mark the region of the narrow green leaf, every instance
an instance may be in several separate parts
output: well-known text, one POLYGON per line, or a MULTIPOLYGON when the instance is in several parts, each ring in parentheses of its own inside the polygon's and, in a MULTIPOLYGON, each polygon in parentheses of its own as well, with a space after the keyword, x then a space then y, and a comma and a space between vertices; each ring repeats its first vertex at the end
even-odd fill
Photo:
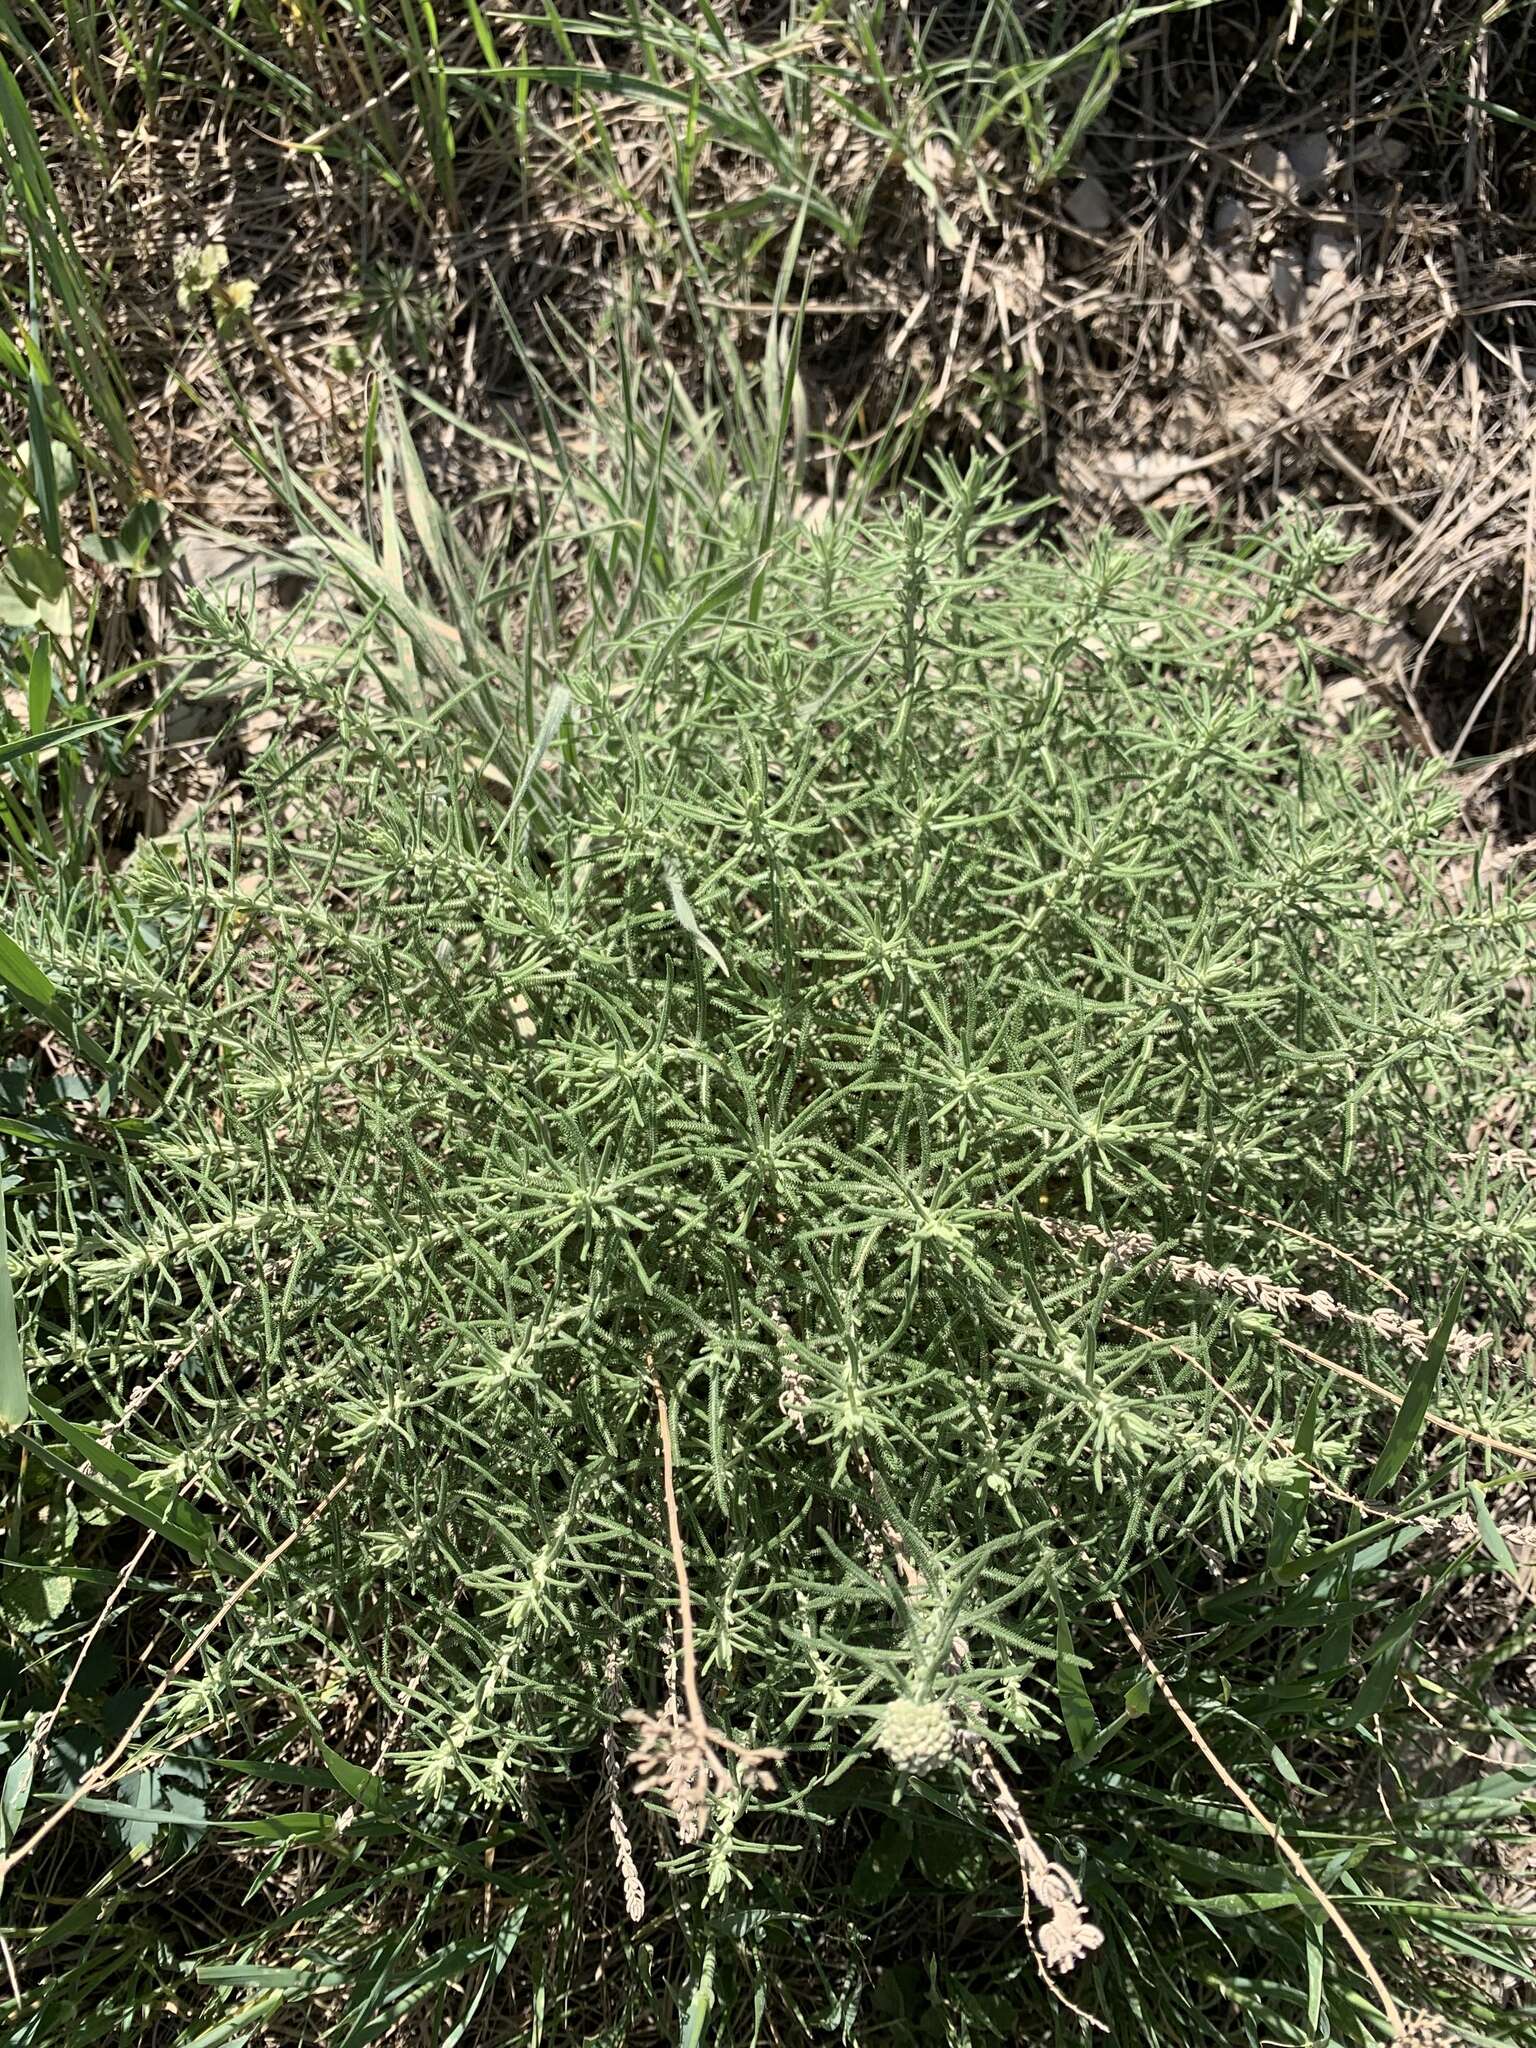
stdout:
POLYGON ((500 60, 492 33, 476 0, 466 0, 466 9, 478 44, 486 64, 492 67, 499 66, 500 60))
MULTIPOLYGON (((31 248, 38 254, 51 292, 67 316, 50 321, 50 335, 60 346, 110 439, 121 479, 134 475, 138 458, 124 403, 127 386, 99 304, 55 192, 37 130, 29 111, 27 96, 4 54, 0 54, 0 129, 10 150, 5 183, 31 248)), ((40 391, 47 371, 35 341, 23 332, 6 353, 24 353, 40 391)), ((31 279, 34 320, 39 299, 36 266, 31 279)), ((31 432, 46 442, 46 421, 40 416, 31 432)))
POLYGON ((1277 1890, 1227 1893, 1197 1897, 1186 1893, 1175 1892, 1170 1895, 1172 1903, 1181 1907, 1220 1917, 1245 1917, 1252 1913, 1293 1911, 1297 1903, 1294 1892, 1277 1890))
POLYGON ((1421 1362, 1416 1366, 1385 1445, 1366 1483, 1367 1497, 1375 1497, 1393 1482, 1418 1444, 1437 1380, 1460 1310, 1464 1283, 1459 1277, 1452 1289, 1445 1311, 1421 1362))
POLYGON ((0 1115, 0 1136, 12 1138, 19 1143, 38 1147, 52 1153, 83 1159, 101 1158, 101 1149, 53 1129, 41 1120, 0 1115))
POLYGON ((716 1963, 716 1949, 712 1942, 706 1950, 698 1972, 689 2004, 682 2037, 682 2048, 701 2048, 710 2013, 715 2003, 714 1983, 716 1963))
POLYGON ((690 639, 694 629, 706 618, 719 610, 754 581, 762 564, 755 554, 751 559, 722 577, 706 591, 674 626, 661 646, 647 663, 642 685, 649 684, 668 664, 678 649, 690 639))
MULTIPOLYGON (((111 1053, 90 1034, 74 1025, 66 1003, 49 978, 12 939, 0 929, 0 980, 37 1016, 66 1041, 78 1055, 93 1062, 104 1076, 114 1079, 119 1071, 111 1053)), ((153 1084, 135 1075, 130 1084, 146 1103, 157 1104, 160 1095, 153 1084)))
POLYGON ((1124 1710, 1126 1715, 1133 1719, 1142 1717, 1150 1711, 1154 1695, 1154 1684, 1149 1674, 1140 1671, 1127 1687, 1124 1696, 1124 1710))
POLYGON ((72 1466, 41 1444, 39 1453, 107 1503, 142 1526, 152 1529, 194 1557, 225 1569, 248 1570, 251 1562, 225 1550, 216 1540, 213 1528, 204 1515, 148 1476, 119 1453, 100 1442, 93 1432, 67 1419, 41 1399, 33 1397, 32 1409, 85 1462, 86 1471, 72 1466))
MULTIPOLYGON (((1391 1527, 1384 1536, 1377 1533, 1378 1525, 1363 1526, 1357 1512, 1348 1522, 1345 1535, 1299 1558, 1294 1558, 1274 1574, 1283 1585, 1307 1583, 1313 1598, 1334 1599, 1345 1582, 1346 1573, 1338 1568, 1352 1560, 1362 1570, 1371 1570, 1421 1539, 1416 1525, 1391 1527)), ((1202 1604, 1202 1612, 1218 1617, 1238 1603, 1222 1595, 1202 1604)), ((1288 1608, 1280 1611, 1289 1618, 1288 1608)))
POLYGON ((190 1773, 183 1758, 168 1766, 154 1766, 128 1774, 120 1783, 121 1798, 90 1796, 75 1801, 75 1809, 109 1819, 125 1849, 146 1847, 164 1830, 184 1829, 195 1833, 219 1826, 218 1820, 208 1817, 199 1787, 203 1772, 190 1773))
POLYGON ((129 712, 109 717, 100 717, 42 730, 35 722, 28 736, 0 746, 0 766, 7 765, 26 757, 47 754, 76 743, 98 732, 128 723, 139 714, 129 712))
MULTIPOLYGON (((1314 1598, 1324 1603, 1323 1626, 1315 1648, 1315 1662, 1320 1679, 1329 1684, 1352 1668, 1354 1660, 1354 1634, 1357 1615, 1362 1611, 1353 1591, 1356 1578, 1365 1568, 1359 1555, 1346 1553, 1334 1571, 1315 1579, 1310 1590, 1314 1598)), ((1360 1509, 1353 1507, 1349 1511, 1349 1539, 1362 1535, 1360 1509)))
POLYGON ((37 1754, 29 1741, 10 1762, 0 1787, 0 1853, 5 1853, 16 1838, 30 1797, 37 1754))
POLYGON ((1285 1782, 1298 1789, 1302 1789, 1303 1782, 1288 1758, 1278 1745, 1271 1745, 1270 1758, 1276 1769, 1285 1782))
MULTIPOLYGON (((1289 1561, 1305 1522, 1311 1487, 1310 1473, 1303 1471, 1280 1489, 1266 1562, 1270 1572, 1278 1572, 1289 1561)), ((1298 1457, 1310 1460, 1314 1449, 1321 1388, 1321 1381, 1314 1383, 1296 1433, 1295 1446, 1298 1457)))
POLYGON ((35 367, 28 381, 27 405, 29 436, 29 455, 33 494, 48 551, 55 558, 61 558, 63 553, 59 508, 59 480, 54 454, 54 443, 47 430, 46 394, 42 377, 35 367))
POLYGON ((335 1817, 327 1812, 306 1810, 287 1813, 270 1813, 259 1819, 225 1823, 228 1832, 251 1839, 284 1845, 296 1842, 326 1839, 334 1833, 335 1817))
POLYGON ((689 934, 705 955, 723 974, 729 972, 725 958, 718 948, 702 929, 688 897, 679 872, 670 862, 664 870, 673 912, 683 930, 689 934))
POLYGON ((319 1720, 307 1701, 300 1697, 294 1701, 299 1718, 309 1729, 332 1782, 350 1800, 370 1813, 378 1813, 386 1807, 384 1782, 373 1771, 350 1760, 325 1740, 319 1720))
POLYGON ((10 1271, 3 1171, 0 1167, 0 1433, 10 1433, 27 1422, 30 1407, 26 1372, 21 1347, 10 1271))
POLYGON ((280 2011, 287 2001, 283 1990, 269 1990, 249 1999, 233 2012, 194 2034, 182 2034, 177 2048, 246 2048, 257 2028, 280 2011))
POLYGON ((1305 1933, 1307 1973, 1307 2031, 1315 2038, 1321 2023, 1324 1989, 1324 1945, 1321 1927, 1309 1916, 1305 1924, 1305 1933))
POLYGON ((44 971, 12 940, 0 929, 0 981, 5 981, 27 1004, 35 1006, 52 1006, 58 1002, 58 991, 44 971))
MULTIPOLYGON (((0 466, 0 547, 9 547, 27 511, 30 500, 18 477, 9 469, 0 466)), ((5 366, 0 363, 0 374, 5 366)))
POLYGON ((41 634, 32 650, 29 666, 27 693, 29 733, 35 737, 43 734, 53 702, 53 678, 49 637, 41 634))
POLYGON ((515 811, 526 796, 541 762, 557 736, 572 704, 571 692, 561 684, 552 693, 528 752, 521 775, 514 791, 511 806, 515 811))
POLYGON ((1368 1670, 1347 1716, 1347 1725, 1360 1726, 1384 1710, 1393 1694, 1404 1655, 1424 1612, 1424 1604, 1420 1602, 1404 1610, 1386 1629, 1367 1654, 1368 1670))
POLYGON ((381 1781, 373 1771, 352 1762, 322 1740, 319 1744, 320 1753, 333 1780, 348 1799, 370 1812, 376 1811, 384 1804, 384 1789, 381 1781))
POLYGON ((1523 1583, 1521 1570, 1505 1537, 1492 1516, 1482 1487, 1475 1482, 1469 1482, 1468 1491, 1476 1523, 1484 1546, 1499 1568, 1519 1587, 1523 1583))
POLYGON ((500 1976, 515 1950, 528 1909, 525 1905, 516 1908, 497 1926, 492 1940, 491 1951, 474 1994, 453 2028, 442 2040, 439 2048, 459 2048, 460 2043, 471 2038, 471 2028, 484 1998, 500 1976))
POLYGON ((1066 1609, 1058 1595, 1056 1634, 1056 1682, 1063 1720, 1073 1752, 1079 1757, 1090 1754, 1099 1740, 1099 1726, 1082 1674, 1082 1661, 1075 1652, 1066 1609))

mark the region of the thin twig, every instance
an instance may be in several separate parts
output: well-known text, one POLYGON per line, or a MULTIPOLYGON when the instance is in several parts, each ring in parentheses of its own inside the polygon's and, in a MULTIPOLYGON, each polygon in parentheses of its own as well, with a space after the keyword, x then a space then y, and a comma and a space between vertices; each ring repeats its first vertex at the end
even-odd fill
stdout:
POLYGON ((82 1643, 58 1696, 39 1721, 30 1741, 34 1771, 42 1761, 54 1726, 69 1698, 85 1661, 119 1599, 132 1582, 133 1575, 143 1557, 160 1532, 149 1528, 133 1554, 119 1573, 82 1643))
POLYGON ((1175 1356, 1201 1373, 1217 1393, 1240 1413, 1264 1440, 1272 1441, 1282 1447, 1286 1455, 1294 1459, 1325 1492, 1341 1504, 1365 1516, 1387 1520, 1400 1526, 1410 1519, 1358 1498, 1329 1478, 1325 1472, 1302 1454, 1291 1439, 1256 1411, 1251 1409, 1221 1381, 1217 1374, 1194 1354, 1170 1339, 1166 1333, 1143 1326, 1112 1314, 1106 1314, 1105 1319, 1117 1327, 1150 1341, 1164 1344, 1175 1356))
POLYGON ((1391 1278, 1329 1240, 1316 1236, 1285 1220, 1220 1197, 1215 1197, 1237 1214, 1283 1232, 1350 1266, 1364 1277, 1381 1286, 1406 1303, 1408 1296, 1391 1278))
MULTIPOLYGON (((1529 1447, 1521 1447, 1503 1439, 1454 1422, 1432 1410, 1426 1412, 1424 1420, 1428 1425, 1514 1460, 1526 1469, 1536 1469, 1536 1453, 1529 1447)), ((1273 1339, 1282 1347, 1338 1376, 1365 1389, 1384 1401, 1397 1405, 1401 1404, 1403 1395, 1336 1361, 1314 1351, 1276 1332, 1273 1339)))

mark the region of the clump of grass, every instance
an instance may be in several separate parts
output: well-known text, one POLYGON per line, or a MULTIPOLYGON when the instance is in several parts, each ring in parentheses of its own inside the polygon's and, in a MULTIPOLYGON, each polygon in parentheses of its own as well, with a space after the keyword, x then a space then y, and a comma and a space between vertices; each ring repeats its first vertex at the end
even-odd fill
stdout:
POLYGON ((80 1985, 205 2028, 323 2026, 337 2039, 526 2025, 558 2004, 571 2038, 745 2038, 750 2030, 985 2041, 1106 2027, 1114 2041, 1386 2041, 1417 2012, 1498 2043, 1527 2038, 1504 1988, 1529 1974, 1495 1857, 1528 1806, 1528 1772, 1476 1762, 1530 1720, 1496 1685, 1501 1646, 1458 1660, 1435 1623, 1466 1582, 1500 1569, 1499 1490, 1528 1470, 1536 1414, 1498 1339, 1519 1314, 1536 1224, 1520 1186, 1486 1180, 1467 1133, 1506 1072, 1497 993, 1528 940, 1527 906, 1437 887, 1455 802, 1364 725, 1314 751, 1292 691, 1256 690, 1250 666, 1331 555, 1329 536, 1287 530, 1227 561, 1175 530, 1159 549, 1102 543, 1075 567, 998 532, 1008 510, 990 470, 947 471, 928 505, 835 515, 813 532, 671 452, 666 430, 623 444, 631 472, 552 483, 542 544, 475 564, 397 450, 415 545, 380 498, 380 550, 312 529, 313 611, 283 645, 207 610, 208 653, 285 717, 234 812, 136 854, 110 887, 30 892, 3 912, 102 1052, 156 1090, 153 1114, 102 1084, 68 1160, 31 1159, 9 1209, 32 1376, 38 1570, 68 1500, 88 1519, 68 1593, 80 1616, 17 1660, 18 1732, 116 1579, 128 1590, 35 1771, 54 1813, 17 1816, 5 1899, 32 2038, 59 2038, 80 1985), (948 1713, 956 1755, 898 1774, 879 1744, 898 1699, 948 1713), (165 1858, 156 1927, 109 1837, 136 1817, 165 1858), (1209 1276, 1236 1272, 1339 1305, 1323 1332, 1209 1276), (653 1808, 668 1730, 703 1725, 708 1757, 653 1808), (1038 1954, 1020 1926, 1020 1881, 1060 1913, 1038 1954), (155 1559, 123 1577, 129 1529, 155 1534, 155 1559), (84 1905, 104 1890, 130 1909, 105 1931, 84 1905), (614 1738, 640 1716, 639 1786, 614 1738))

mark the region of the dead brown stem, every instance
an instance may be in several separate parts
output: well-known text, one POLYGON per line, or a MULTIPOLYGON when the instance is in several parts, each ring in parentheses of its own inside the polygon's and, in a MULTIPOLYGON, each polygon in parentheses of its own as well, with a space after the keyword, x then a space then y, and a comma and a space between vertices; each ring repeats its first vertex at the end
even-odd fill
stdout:
POLYGON ((769 1766, 782 1756, 781 1750, 746 1748, 711 1725, 703 1709, 698 1680, 694 1620, 676 1492, 670 1419, 663 1388, 653 1373, 651 1383, 657 1408, 663 1470, 663 1491, 678 1600, 683 1694, 686 1713, 682 1720, 631 1709, 624 1717, 639 1730, 630 1760, 640 1792, 656 1792, 671 1809, 685 1844, 699 1840, 707 1823, 711 1797, 725 1794, 731 1784, 731 1772, 723 1756, 735 1757, 742 1779, 760 1790, 773 1791, 777 1782, 769 1766))

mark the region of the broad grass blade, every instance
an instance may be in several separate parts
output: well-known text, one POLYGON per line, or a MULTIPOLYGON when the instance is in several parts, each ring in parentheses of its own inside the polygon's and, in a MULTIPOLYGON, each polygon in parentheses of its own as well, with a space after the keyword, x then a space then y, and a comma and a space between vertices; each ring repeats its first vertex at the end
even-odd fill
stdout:
POLYGON ((1443 1315, 1424 1356, 1414 1372, 1383 1449, 1368 1479, 1366 1491, 1370 1498, 1379 1494, 1396 1479, 1419 1440, 1441 1367, 1459 1315, 1464 1283, 1459 1279, 1454 1286, 1443 1315))

